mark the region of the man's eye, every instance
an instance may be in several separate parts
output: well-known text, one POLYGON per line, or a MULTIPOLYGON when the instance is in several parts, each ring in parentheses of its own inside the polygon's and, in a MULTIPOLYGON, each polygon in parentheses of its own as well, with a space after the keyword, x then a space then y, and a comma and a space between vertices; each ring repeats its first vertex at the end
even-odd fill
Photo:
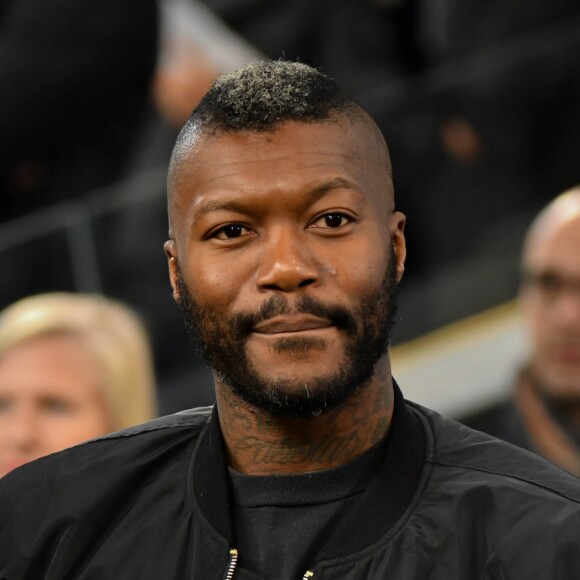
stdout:
POLYGON ((543 296, 552 298, 564 291, 567 285, 566 279, 554 272, 541 272, 537 273, 531 272, 524 272, 524 283, 541 293, 543 296))
POLYGON ((547 273, 538 276, 537 281, 538 287, 543 291, 549 293, 555 293, 560 292, 565 285, 565 281, 556 275, 547 273))
POLYGON ((222 240, 233 239, 248 235, 250 233, 248 229, 242 225, 238 224, 230 224, 216 231, 212 237, 222 240))
POLYGON ((4 397, 0 397, 0 413, 8 412, 11 406, 11 402, 8 398, 4 397))
POLYGON ((333 229, 341 227, 346 225, 352 221, 352 218, 344 214, 340 213, 329 213, 322 216, 313 222, 310 227, 321 228, 328 228, 333 229))
POLYGON ((73 411, 74 405, 68 401, 56 398, 48 398, 42 401, 42 408, 47 412, 54 414, 62 414, 69 413, 73 411))

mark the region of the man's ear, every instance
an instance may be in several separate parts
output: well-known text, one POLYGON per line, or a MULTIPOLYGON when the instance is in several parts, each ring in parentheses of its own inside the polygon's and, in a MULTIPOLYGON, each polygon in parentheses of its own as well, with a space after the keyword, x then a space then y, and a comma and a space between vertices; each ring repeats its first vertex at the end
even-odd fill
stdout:
POLYGON ((174 240, 167 240, 164 245, 164 250, 166 254, 168 262, 169 278, 171 286, 173 290, 173 299, 177 302, 179 302, 181 298, 177 283, 179 275, 178 274, 178 269, 177 248, 174 240))
POLYGON ((406 252, 406 245, 404 231, 406 222, 406 218, 404 214, 398 211, 394 211, 391 217, 391 225, 390 229, 391 233, 391 238, 396 260, 396 266, 397 282, 399 283, 403 276, 405 268, 406 252))

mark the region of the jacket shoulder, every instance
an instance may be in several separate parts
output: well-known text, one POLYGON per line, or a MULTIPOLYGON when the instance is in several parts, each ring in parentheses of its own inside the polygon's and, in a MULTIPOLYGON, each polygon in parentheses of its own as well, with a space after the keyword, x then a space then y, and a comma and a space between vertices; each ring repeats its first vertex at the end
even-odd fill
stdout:
MULTIPOLYGON (((140 508, 149 504, 152 495, 160 512, 187 514, 190 505, 187 481, 198 440, 211 416, 211 408, 201 408, 165 417, 98 438, 25 465, 0 479, 0 578, 40 578, 38 571, 48 569, 53 554, 61 549, 61 562, 68 562, 66 570, 80 566, 80 562, 97 538, 113 533, 112 523, 124 519, 137 529, 147 525, 147 511, 140 508)), ((50 578, 66 577, 57 573, 50 578)))
POLYGON ((472 429, 417 405, 409 405, 423 423, 427 441, 425 477, 412 514, 396 539, 398 551, 405 553, 408 545, 413 549, 430 531, 437 539, 438 546, 446 549, 437 550, 438 570, 425 570, 425 578, 448 578, 450 569, 462 568, 454 577, 487 579, 507 577, 520 580, 526 578, 563 580, 573 577, 579 563, 577 544, 580 527, 580 483, 576 478, 530 452, 472 429))
POLYGON ((82 447, 97 441, 116 439, 137 436, 152 432, 168 429, 189 429, 193 431, 201 429, 210 419, 213 408, 212 406, 208 406, 189 409, 161 417, 145 423, 114 432, 98 438, 89 441, 80 445, 82 447))
POLYGON ((577 504, 580 509, 580 482, 574 477, 534 453, 473 429, 414 403, 409 404, 422 418, 428 425, 429 436, 433 438, 427 454, 427 461, 440 468, 450 468, 469 476, 476 482, 478 477, 488 483, 493 482, 499 486, 519 483, 534 487, 536 492, 547 496, 557 496, 577 504))
POLYGON ((52 490, 51 503, 68 493, 77 493, 89 480, 93 489, 115 485, 115 481, 132 473, 152 472, 180 459, 187 462, 199 435, 211 416, 211 406, 189 410, 159 418, 152 421, 103 436, 28 463, 10 473, 0 480, 0 506, 5 506, 15 498, 24 500, 26 491, 38 490, 32 495, 36 498, 39 490, 52 490))

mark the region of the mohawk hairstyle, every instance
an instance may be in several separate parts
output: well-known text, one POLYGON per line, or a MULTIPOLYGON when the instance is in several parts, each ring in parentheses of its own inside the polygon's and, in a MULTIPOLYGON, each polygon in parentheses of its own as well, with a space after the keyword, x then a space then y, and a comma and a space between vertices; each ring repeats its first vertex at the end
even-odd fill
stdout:
POLYGON ((383 135, 371 116, 354 101, 346 96, 334 81, 316 69, 299 62, 264 60, 220 76, 206 94, 188 119, 178 136, 170 159, 168 181, 168 193, 171 194, 173 177, 200 135, 214 135, 243 132, 273 132, 283 123, 289 121, 312 123, 344 119, 348 121, 360 121, 368 127, 378 146, 384 149, 389 173, 391 172, 389 154, 383 135))
POLYGON ((315 122, 341 115, 352 115, 360 111, 358 106, 344 95, 334 81, 315 69, 302 63, 283 61, 261 61, 220 76, 192 114, 184 128, 191 127, 205 132, 274 131, 281 122, 288 121, 315 122))

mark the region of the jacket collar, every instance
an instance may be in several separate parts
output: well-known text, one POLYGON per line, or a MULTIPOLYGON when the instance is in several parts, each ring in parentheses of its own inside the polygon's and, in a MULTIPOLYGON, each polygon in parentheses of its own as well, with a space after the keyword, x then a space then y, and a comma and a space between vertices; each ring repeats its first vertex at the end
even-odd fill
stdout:
MULTIPOLYGON (((426 441, 422 425, 406 404, 397 385, 393 380, 395 396, 393 419, 390 432, 384 444, 384 459, 362 500, 357 503, 357 509, 345 516, 333 535, 318 551, 316 559, 321 561, 356 552, 377 541, 386 535, 403 515, 412 502, 419 483, 424 465, 426 450, 426 441), (358 529, 354 535, 352 529, 358 529)), ((230 510, 229 480, 225 447, 219 423, 217 407, 214 407, 208 426, 201 434, 193 460, 192 477, 194 500, 206 520, 217 534, 231 546, 235 545, 230 510)))

